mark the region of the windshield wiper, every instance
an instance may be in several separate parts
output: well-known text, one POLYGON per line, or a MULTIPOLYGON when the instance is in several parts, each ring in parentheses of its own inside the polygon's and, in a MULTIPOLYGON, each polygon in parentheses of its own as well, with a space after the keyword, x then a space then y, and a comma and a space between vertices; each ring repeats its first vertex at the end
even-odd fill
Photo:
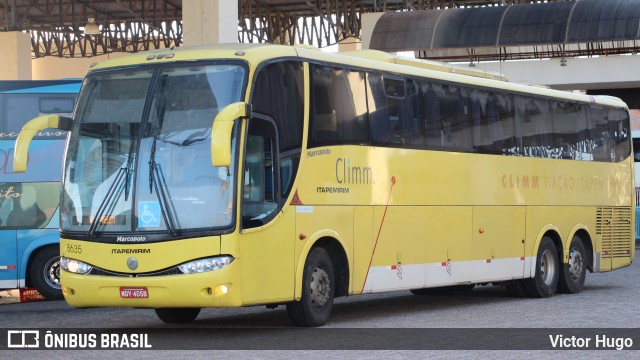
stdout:
POLYGON ((131 174, 133 173, 133 169, 131 169, 133 153, 134 145, 133 146, 135 137, 134 139, 131 139, 131 143, 128 156, 127 162, 125 166, 126 170, 125 191, 125 202, 127 201, 129 196, 130 190, 130 184, 131 174))
POLYGON ((113 198, 122 191, 121 185, 123 180, 127 178, 128 169, 125 167, 119 169, 113 182, 107 191, 106 195, 101 203, 91 224, 89 231, 89 236, 93 237, 98 225, 101 221, 103 215, 107 209, 108 205, 111 203, 113 198))
POLYGON ((155 156, 157 140, 157 135, 155 135, 152 145, 149 163, 149 190, 151 194, 155 188, 158 198, 161 212, 169 233, 173 236, 177 236, 178 233, 175 226, 173 212, 171 208, 171 203, 168 196, 168 187, 160 165, 155 162, 155 156))

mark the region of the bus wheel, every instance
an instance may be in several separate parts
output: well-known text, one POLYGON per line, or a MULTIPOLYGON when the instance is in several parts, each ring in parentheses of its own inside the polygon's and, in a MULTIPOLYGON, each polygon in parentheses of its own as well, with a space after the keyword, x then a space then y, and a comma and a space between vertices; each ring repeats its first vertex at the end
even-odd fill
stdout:
POLYGON ((526 292, 529 297, 536 298, 550 297, 554 294, 557 286, 559 275, 559 263, 557 250, 552 240, 548 237, 544 237, 541 241, 536 259, 536 266, 534 278, 524 280, 524 287, 526 292))
POLYGON ((506 285, 506 289, 509 296, 518 298, 522 298, 526 297, 526 294, 524 284, 524 280, 513 280, 511 283, 506 285))
POLYGON ((306 327, 319 326, 325 324, 331 314, 334 299, 335 289, 335 280, 332 262, 328 253, 324 248, 318 247, 311 250, 306 262, 303 275, 302 290, 302 297, 300 301, 288 303, 286 307, 290 318, 294 325, 306 327))
POLYGON ((174 324, 189 323, 195 320, 199 314, 201 310, 200 308, 156 308, 155 311, 158 317, 165 323, 170 324, 174 324))
POLYGON ((572 294, 579 293, 582 289, 585 281, 586 273, 586 252, 581 240, 579 237, 574 237, 570 245, 569 254, 569 259, 567 264, 563 264, 558 284, 558 290, 563 293, 572 294))
POLYGON ((48 300, 59 300, 63 298, 60 282, 60 263, 59 246, 47 246, 37 253, 33 259, 29 270, 30 280, 33 287, 48 300))

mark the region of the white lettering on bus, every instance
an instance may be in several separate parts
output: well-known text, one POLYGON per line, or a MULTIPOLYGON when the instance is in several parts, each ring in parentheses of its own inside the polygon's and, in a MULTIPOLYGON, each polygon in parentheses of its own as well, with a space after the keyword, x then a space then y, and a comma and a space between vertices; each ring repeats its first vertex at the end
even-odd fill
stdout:
POLYGON ((143 242, 147 240, 146 236, 118 236, 116 239, 117 242, 143 242))

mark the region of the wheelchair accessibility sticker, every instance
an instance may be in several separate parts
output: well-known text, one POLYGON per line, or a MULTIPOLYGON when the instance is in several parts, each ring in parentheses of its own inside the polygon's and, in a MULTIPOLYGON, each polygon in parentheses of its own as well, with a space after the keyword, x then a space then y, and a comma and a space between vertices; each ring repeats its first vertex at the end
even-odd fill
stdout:
POLYGON ((161 210, 159 202, 155 201, 143 201, 139 202, 138 211, 138 227, 148 228, 155 227, 160 227, 161 210))

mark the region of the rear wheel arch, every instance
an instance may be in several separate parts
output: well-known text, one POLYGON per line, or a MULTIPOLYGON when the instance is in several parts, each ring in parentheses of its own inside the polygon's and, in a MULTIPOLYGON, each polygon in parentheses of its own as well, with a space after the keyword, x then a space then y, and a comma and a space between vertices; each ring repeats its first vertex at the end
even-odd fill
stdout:
POLYGON ((315 246, 323 247, 329 254, 333 265, 336 283, 335 296, 338 297, 348 295, 349 287, 349 281, 350 275, 348 257, 341 243, 336 239, 328 237, 325 237, 318 240, 314 245, 315 246))
POLYGON ((350 269, 349 254, 343 239, 336 233, 332 231, 318 233, 310 237, 301 252, 296 264, 295 283, 294 295, 296 300, 300 300, 302 293, 302 282, 307 258, 312 249, 316 247, 322 247, 328 252, 332 262, 337 283, 335 294, 336 297, 348 295, 350 286, 350 269))
POLYGON ((524 292, 529 297, 536 298, 551 297, 556 291, 561 269, 561 259, 558 254, 562 251, 558 249, 559 239, 557 232, 554 240, 554 232, 547 232, 542 238, 536 248, 536 256, 533 262, 534 267, 534 271, 531 278, 524 279, 522 284, 524 292))
POLYGON ((50 244, 39 247, 30 254, 26 269, 26 277, 25 286, 36 288, 43 296, 49 300, 58 300, 63 298, 60 283, 60 248, 58 244, 50 244))
POLYGON ((532 277, 535 273, 535 258, 538 252, 541 243, 544 238, 550 238, 557 250, 558 254, 558 258, 562 261, 563 257, 563 250, 564 248, 558 228, 552 225, 547 225, 540 231, 536 239, 536 241, 532 249, 531 254, 534 258, 534 261, 531 262, 531 267, 528 269, 532 277))

